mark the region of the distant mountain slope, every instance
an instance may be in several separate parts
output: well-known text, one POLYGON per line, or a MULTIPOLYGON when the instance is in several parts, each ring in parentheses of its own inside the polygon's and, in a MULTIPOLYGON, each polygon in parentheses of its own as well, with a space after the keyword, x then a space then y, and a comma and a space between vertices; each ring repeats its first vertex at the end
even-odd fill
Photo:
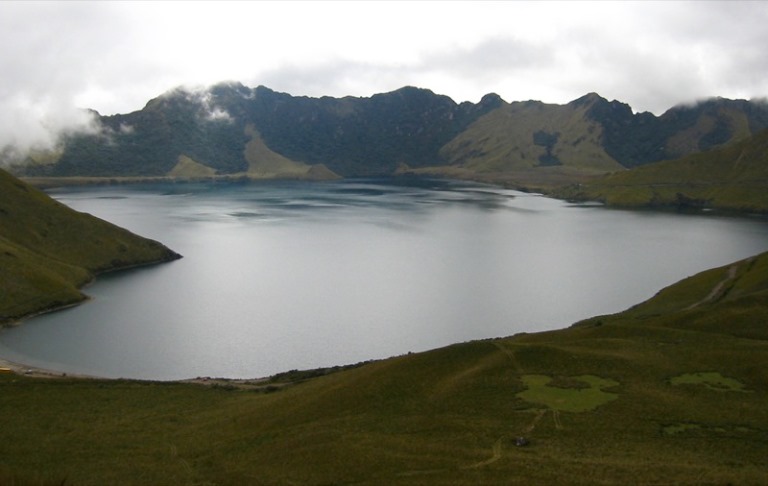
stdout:
POLYGON ((254 103, 246 105, 250 108, 249 116, 269 148, 291 159, 311 164, 323 164, 333 171, 344 176, 377 175, 392 173, 400 164, 420 166, 433 164, 437 158, 439 149, 478 116, 501 105, 502 100, 494 95, 488 95, 478 104, 465 103, 457 104, 447 97, 435 94, 427 90, 410 87, 366 98, 316 98, 294 97, 259 87, 253 91, 254 103))
POLYGON ((598 200, 610 205, 623 206, 663 206, 704 207, 745 211, 768 212, 768 129, 755 135, 729 145, 677 159, 650 164, 627 171, 617 172, 583 184, 575 185, 555 191, 555 195, 566 198, 581 200, 598 200))
POLYGON ((176 254, 157 242, 145 239, 92 216, 76 212, 52 199, 40 191, 0 170, 0 324, 36 312, 80 301, 85 297, 77 289, 88 282, 96 273, 177 258, 176 254))
POLYGON ((317 98, 295 97, 260 87, 251 89, 238 84, 219 84, 204 92, 192 92, 176 89, 148 102, 144 109, 130 114, 98 117, 102 133, 72 135, 66 139, 60 156, 50 164, 32 164, 17 170, 24 175, 53 176, 165 176, 175 169, 181 155, 222 175, 253 173, 254 167, 273 166, 277 155, 290 164, 290 175, 295 176, 297 167, 323 166, 332 172, 346 176, 392 173, 402 163, 418 166, 433 163, 440 148, 478 116, 503 103, 497 96, 488 95, 477 105, 469 103, 457 104, 448 98, 429 91, 410 87, 368 98, 317 98), (255 132, 263 149, 260 155, 249 148, 255 132), (257 159, 263 154, 270 154, 267 163, 257 159))
POLYGON ((483 116, 441 149, 440 153, 450 166, 460 166, 479 172, 506 172, 537 167, 562 166, 589 170, 608 171, 622 168, 621 164, 607 153, 602 145, 603 139, 603 129, 601 125, 587 116, 590 109, 602 100, 596 95, 589 95, 566 105, 553 105, 534 101, 510 103, 483 116))
POLYGON ((677 106, 658 117, 648 113, 634 114, 628 105, 615 101, 610 102, 593 92, 566 105, 550 105, 535 101, 511 103, 480 118, 441 150, 441 155, 452 165, 458 165, 484 172, 510 172, 538 167, 560 166, 590 170, 612 170, 622 167, 630 168, 661 160, 677 158, 742 139, 768 127, 768 103, 712 99, 690 106, 677 106))
POLYGON ((659 117, 649 113, 634 114, 628 105, 592 93, 562 106, 532 101, 507 103, 495 94, 486 95, 479 103, 459 103, 425 89, 409 87, 365 98, 296 97, 260 86, 252 89, 237 83, 222 83, 203 90, 192 91, 178 88, 149 101, 143 109, 132 113, 98 117, 99 134, 70 134, 53 154, 36 154, 15 167, 17 173, 29 176, 176 176, 183 173, 201 176, 308 177, 310 173, 345 176, 389 175, 399 171, 441 168, 465 175, 506 175, 522 172, 558 173, 562 176, 599 173, 687 155, 741 139, 768 127, 768 103, 715 98, 690 106, 676 106, 659 117))

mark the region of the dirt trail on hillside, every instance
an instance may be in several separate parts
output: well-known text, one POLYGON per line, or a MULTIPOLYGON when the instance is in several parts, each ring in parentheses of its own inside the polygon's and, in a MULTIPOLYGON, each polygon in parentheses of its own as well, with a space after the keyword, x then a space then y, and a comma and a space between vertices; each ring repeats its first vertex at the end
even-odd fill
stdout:
MULTIPOLYGON (((720 298, 724 295, 724 287, 736 279, 737 273, 742 262, 740 262, 732 265, 728 268, 726 276, 712 288, 708 295, 699 301, 685 308, 684 310, 690 310, 705 304, 713 302, 720 298)), ((749 259, 742 263, 749 264, 754 260, 753 259, 749 259)))
POLYGON ((495 442, 492 448, 492 454, 490 458, 486 460, 465 467, 462 469, 471 469, 483 467, 493 463, 499 460, 502 456, 502 442, 504 437, 502 436, 495 442))

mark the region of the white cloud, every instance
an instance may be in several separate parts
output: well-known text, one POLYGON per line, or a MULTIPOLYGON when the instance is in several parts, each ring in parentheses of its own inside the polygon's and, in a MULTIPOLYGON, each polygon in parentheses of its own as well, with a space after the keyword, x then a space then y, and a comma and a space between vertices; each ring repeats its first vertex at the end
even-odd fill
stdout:
POLYGON ((208 87, 197 87, 193 88, 185 88, 187 92, 187 99, 199 105, 200 109, 199 115, 203 118, 212 121, 232 122, 234 120, 227 111, 221 107, 214 104, 212 95, 208 87))
POLYGON ((89 126, 81 108, 93 108, 106 115, 140 110, 147 101, 179 85, 209 85, 229 79, 251 86, 262 85, 296 95, 367 96, 413 84, 451 97, 456 101, 478 101, 485 93, 496 92, 508 101, 535 99, 564 104, 590 91, 628 103, 636 110, 659 113, 676 104, 710 96, 753 98, 768 96, 768 60, 763 51, 768 42, 768 2, 199 2, 19 2, 0 2, 0 73, 0 146, 10 141, 28 145, 52 143, 60 128, 89 126))

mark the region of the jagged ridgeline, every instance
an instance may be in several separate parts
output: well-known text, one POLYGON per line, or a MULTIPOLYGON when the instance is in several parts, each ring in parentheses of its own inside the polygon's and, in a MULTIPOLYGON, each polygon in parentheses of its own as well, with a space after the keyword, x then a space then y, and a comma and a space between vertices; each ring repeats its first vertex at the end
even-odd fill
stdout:
POLYGON ((221 84, 204 91, 193 92, 177 89, 152 100, 141 110, 131 114, 97 117, 102 130, 97 134, 75 134, 64 139, 60 157, 51 164, 31 164, 21 170, 26 175, 67 176, 165 176, 176 170, 177 175, 185 175, 179 164, 194 170, 191 175, 209 174, 222 175, 244 174, 269 176, 334 173, 344 176, 391 173, 401 164, 420 166, 437 162, 437 151, 480 115, 500 105, 502 101, 498 96, 488 96, 479 104, 456 104, 450 98, 415 88, 404 88, 395 92, 366 98, 295 97, 260 87, 251 89, 238 84, 221 84))
POLYGON ((495 94, 486 95, 477 103, 459 103, 428 90, 410 87, 370 97, 312 98, 279 93, 262 86, 252 89, 237 83, 223 83, 204 90, 176 89, 148 102, 141 111, 110 116, 95 115, 100 129, 97 134, 69 134, 55 153, 16 165, 15 172, 29 176, 151 176, 204 177, 218 175, 325 178, 391 174, 404 169, 448 168, 483 174, 557 168, 591 172, 606 172, 684 156, 744 138, 768 126, 768 103, 715 98, 695 105, 674 107, 659 117, 649 113, 634 113, 628 105, 592 93, 562 106, 534 101, 507 103, 495 94))
POLYGON ((30 314, 78 302, 86 298, 78 289, 99 273, 134 266, 177 259, 178 255, 158 242, 146 239, 90 215, 77 212, 54 200, 42 192, 0 170, 0 325, 30 314))

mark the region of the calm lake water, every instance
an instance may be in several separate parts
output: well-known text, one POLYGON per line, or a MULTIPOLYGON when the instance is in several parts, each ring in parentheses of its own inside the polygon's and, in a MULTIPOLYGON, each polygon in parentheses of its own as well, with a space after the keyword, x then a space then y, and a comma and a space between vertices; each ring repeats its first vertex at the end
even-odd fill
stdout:
POLYGON ((179 184, 65 188, 51 194, 66 204, 165 243, 186 257, 175 262, 102 276, 85 290, 93 299, 81 306, 28 320, 19 327, 0 331, 0 356, 31 365, 100 376, 166 380, 205 376, 254 378, 282 371, 352 363, 430 349, 457 342, 565 327, 582 318, 619 311, 648 298, 663 287, 699 271, 768 250, 768 224, 762 219, 618 210, 566 202, 478 184, 440 181, 399 182, 367 180, 322 183, 278 182, 230 184, 179 184))

